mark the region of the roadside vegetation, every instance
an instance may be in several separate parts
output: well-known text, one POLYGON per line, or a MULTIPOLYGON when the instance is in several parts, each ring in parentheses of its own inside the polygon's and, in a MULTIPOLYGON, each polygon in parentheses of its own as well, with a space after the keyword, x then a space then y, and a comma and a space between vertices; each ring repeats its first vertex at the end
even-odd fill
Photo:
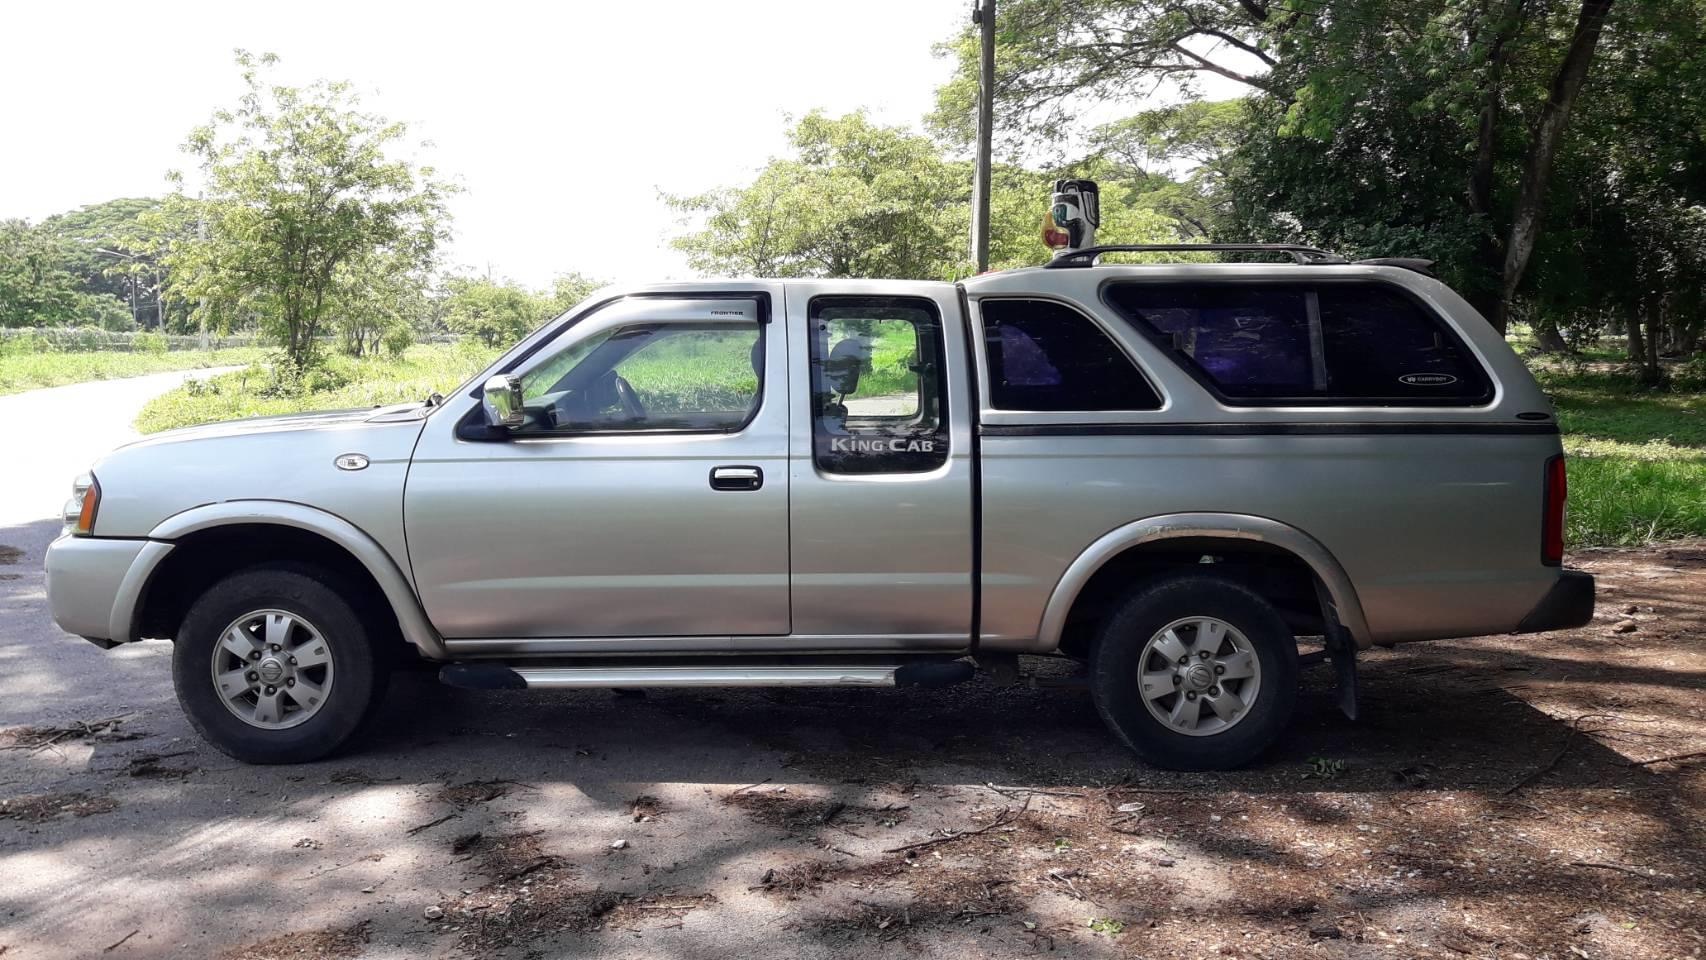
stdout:
POLYGON ((0 395, 87 381, 123 378, 161 372, 256 363, 263 357, 265 350, 253 347, 187 351, 81 352, 41 351, 32 345, 10 346, 0 340, 0 395))
POLYGON ((446 393, 490 363, 498 352, 465 340, 459 343, 415 345, 398 356, 353 358, 336 354, 310 370, 291 377, 288 365, 255 363, 245 369, 190 383, 154 399, 145 406, 134 423, 140 432, 149 433, 224 420, 314 411, 368 407, 420 400, 435 392, 446 393))

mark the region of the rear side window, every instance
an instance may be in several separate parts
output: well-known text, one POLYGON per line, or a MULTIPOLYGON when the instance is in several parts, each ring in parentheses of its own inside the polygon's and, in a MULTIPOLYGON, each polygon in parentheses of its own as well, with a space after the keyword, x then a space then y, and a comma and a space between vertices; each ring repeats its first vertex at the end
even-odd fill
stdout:
POLYGON ((1040 300, 1006 299, 983 301, 980 306, 989 376, 989 403, 993 409, 1023 411, 1100 411, 1155 410, 1161 406, 1160 398, 1122 350, 1093 320, 1062 304, 1040 300))
POLYGON ((814 461, 823 472, 838 474, 918 473, 937 469, 947 462, 949 451, 947 390, 942 360, 944 348, 941 322, 934 304, 929 300, 900 297, 816 297, 808 305, 814 461))
POLYGON ((1244 404, 1339 403, 1362 405, 1474 405, 1491 399, 1491 382, 1456 335, 1424 306, 1393 287, 1369 283, 1241 284, 1114 284, 1106 290, 1107 301, 1221 397, 1244 404))

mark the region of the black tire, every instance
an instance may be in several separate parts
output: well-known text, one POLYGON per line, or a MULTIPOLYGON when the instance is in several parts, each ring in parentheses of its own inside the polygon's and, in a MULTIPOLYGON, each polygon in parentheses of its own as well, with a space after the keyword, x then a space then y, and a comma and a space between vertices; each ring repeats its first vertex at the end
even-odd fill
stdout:
MULTIPOLYGON (((1132 595, 1101 625, 1090 656, 1090 688, 1096 708, 1110 728, 1139 756, 1153 765, 1174 770, 1228 770, 1247 764, 1275 742, 1289 723, 1297 697, 1298 673, 1296 640, 1271 604, 1243 585, 1209 576, 1187 575, 1158 582, 1132 595), (1222 732, 1200 735, 1183 734, 1154 716, 1144 702, 1139 681, 1145 647, 1169 625, 1191 617, 1213 617, 1235 628, 1247 641, 1261 672, 1252 700, 1222 732)), ((1158 702, 1162 707, 1179 702, 1171 698, 1158 702)), ((1151 659, 1151 666, 1170 662, 1151 659)))
POLYGON ((308 762, 334 753, 361 729, 381 700, 389 675, 390 659, 377 653, 372 636, 353 605, 327 583, 331 576, 315 568, 301 565, 252 567, 212 584, 191 606, 176 637, 173 654, 174 685, 181 708, 200 735, 222 752, 244 763, 280 764, 308 762), (223 632, 247 612, 275 609, 309 622, 320 632, 330 653, 332 680, 325 702, 298 725, 277 729, 253 726, 228 709, 213 680, 214 653, 223 632))

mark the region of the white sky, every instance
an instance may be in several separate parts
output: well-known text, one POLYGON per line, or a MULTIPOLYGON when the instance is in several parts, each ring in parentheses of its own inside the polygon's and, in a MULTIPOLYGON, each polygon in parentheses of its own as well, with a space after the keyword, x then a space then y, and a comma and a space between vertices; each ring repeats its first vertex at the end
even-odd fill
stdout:
POLYGON ((657 192, 690 193, 743 181, 784 148, 785 117, 821 108, 837 114, 866 106, 882 122, 918 124, 951 66, 931 56, 931 44, 950 35, 969 15, 970 0, 701 0, 427 3, 303 0, 266 4, 222 2, 8 4, 0 50, 0 216, 32 219, 116 197, 164 194, 166 170, 188 166, 177 145, 217 107, 234 104, 242 87, 231 57, 235 47, 281 55, 277 80, 347 79, 365 93, 365 106, 410 125, 411 138, 433 142, 425 157, 465 189, 453 202, 456 238, 448 262, 541 286, 570 269, 617 282, 687 277, 691 274, 666 241, 680 229, 657 192))

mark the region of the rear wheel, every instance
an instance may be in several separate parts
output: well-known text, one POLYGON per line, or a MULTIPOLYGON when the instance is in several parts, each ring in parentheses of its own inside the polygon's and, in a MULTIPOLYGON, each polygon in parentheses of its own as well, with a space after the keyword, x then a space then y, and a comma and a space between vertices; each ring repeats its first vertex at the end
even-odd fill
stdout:
POLYGON ((1295 639, 1276 610, 1259 595, 1239 584, 1203 575, 1164 580, 1133 595, 1102 625, 1091 653, 1090 685, 1097 709, 1112 729, 1145 760, 1162 767, 1185 770, 1222 770, 1246 764, 1273 743, 1287 726, 1295 703, 1298 671, 1295 639))
POLYGON ((334 752, 356 733, 381 697, 387 677, 387 661, 376 654, 369 633, 350 603, 324 581, 322 573, 307 567, 263 567, 242 571, 212 585, 189 609, 175 643, 173 670, 178 700, 196 730, 222 752, 248 763, 293 763, 313 760, 334 752))

